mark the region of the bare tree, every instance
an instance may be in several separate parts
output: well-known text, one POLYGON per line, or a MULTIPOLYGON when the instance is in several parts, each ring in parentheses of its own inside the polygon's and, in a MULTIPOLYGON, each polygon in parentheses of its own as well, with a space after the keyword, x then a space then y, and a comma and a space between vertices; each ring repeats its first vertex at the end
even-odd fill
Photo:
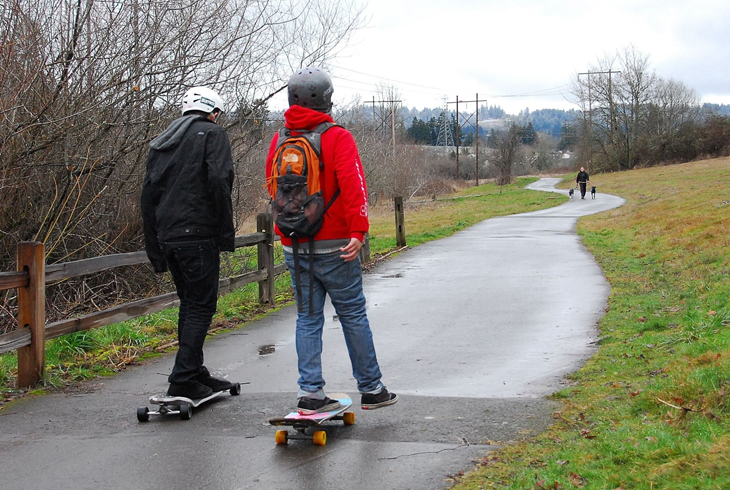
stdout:
POLYGON ((496 169, 496 181, 497 185, 505 185, 512 182, 512 168, 518 155, 521 137, 521 130, 519 126, 513 122, 509 126, 506 132, 496 133, 496 154, 493 160, 494 165, 496 169))
POLYGON ((580 124, 581 141, 579 145, 581 164, 593 163, 593 170, 619 170, 631 168, 637 164, 664 155, 663 151, 656 152, 659 147, 673 146, 679 132, 685 125, 697 122, 699 117, 699 101, 695 92, 676 80, 665 81, 649 69, 649 58, 636 50, 632 45, 612 57, 605 57, 589 69, 590 75, 575 78, 572 91, 583 111, 583 118, 580 124))
POLYGON ((293 70, 303 65, 322 64, 333 57, 362 23, 361 8, 349 0, 314 1, 274 0, 9 0, 0 5, 0 186, 3 198, 0 202, 0 260, 3 270, 12 269, 17 240, 39 240, 45 242, 49 263, 118 251, 137 250, 142 247, 138 200, 149 140, 177 116, 180 95, 192 85, 208 85, 219 91, 228 102, 227 117, 223 119, 231 137, 238 176, 238 217, 254 211, 256 193, 251 190, 263 180, 261 153, 267 101, 283 88, 293 70))
POLYGON ((404 162, 410 153, 404 146, 405 140, 405 127, 400 92, 395 86, 380 84, 373 101, 366 101, 362 104, 356 104, 336 116, 336 120, 349 128, 357 141, 367 179, 369 192, 377 201, 377 196, 389 197, 408 194, 408 188, 411 184, 408 169, 404 162))

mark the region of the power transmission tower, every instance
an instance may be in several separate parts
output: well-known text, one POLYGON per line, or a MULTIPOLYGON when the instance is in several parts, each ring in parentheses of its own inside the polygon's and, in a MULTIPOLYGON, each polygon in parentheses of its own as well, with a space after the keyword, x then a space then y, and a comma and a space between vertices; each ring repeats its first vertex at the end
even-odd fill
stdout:
POLYGON ((441 115, 441 122, 437 139, 437 146, 443 146, 447 147, 455 146, 454 139, 451 130, 451 125, 450 114, 448 108, 448 104, 445 96, 443 99, 443 109, 441 115))

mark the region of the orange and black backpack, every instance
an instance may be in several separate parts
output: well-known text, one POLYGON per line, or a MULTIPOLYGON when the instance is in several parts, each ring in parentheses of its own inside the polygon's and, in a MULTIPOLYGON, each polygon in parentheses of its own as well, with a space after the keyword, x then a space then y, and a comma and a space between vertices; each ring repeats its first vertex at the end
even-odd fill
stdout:
MULTIPOLYGON (((272 207, 273 219, 282 234, 292 238, 292 245, 295 267, 295 282, 299 298, 301 298, 301 287, 299 275, 298 240, 302 238, 309 238, 310 270, 310 285, 313 279, 313 266, 314 237, 321 228, 325 214, 340 193, 339 188, 329 202, 325 205, 321 185, 320 174, 325 169, 321 157, 321 135, 336 124, 325 122, 310 130, 296 130, 297 135, 293 136, 287 127, 280 130, 272 164, 271 185, 272 207)), ((312 292, 310 287, 310 313, 312 312, 312 292)))
POLYGON ((271 189, 273 218, 282 234, 292 238, 313 238, 321 227, 324 215, 339 194, 339 190, 325 207, 321 186, 320 173, 324 168, 321 158, 321 135, 335 124, 325 122, 308 131, 297 130, 298 136, 292 136, 291 130, 285 128, 280 130, 272 166, 272 185, 271 189))

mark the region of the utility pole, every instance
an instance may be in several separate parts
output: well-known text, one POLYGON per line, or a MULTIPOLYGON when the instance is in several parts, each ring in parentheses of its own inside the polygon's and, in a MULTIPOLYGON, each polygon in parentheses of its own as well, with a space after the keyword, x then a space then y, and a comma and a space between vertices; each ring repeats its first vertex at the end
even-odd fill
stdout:
POLYGON ((456 179, 459 180, 459 162, 460 154, 459 156, 460 150, 460 135, 459 112, 459 99, 457 94, 456 99, 456 136, 455 140, 456 148, 456 179))
POLYGON ((590 79, 591 75, 598 75, 607 74, 609 78, 608 93, 610 116, 610 131, 613 132, 614 124, 614 116, 612 96, 612 74, 615 73, 619 74, 622 72, 609 69, 608 71, 594 72, 589 71, 582 73, 578 73, 579 77, 584 75, 588 77, 588 88, 589 110, 589 120, 591 131, 592 133, 592 102, 591 89, 592 85, 590 79))
POLYGON ((614 141, 614 133, 616 126, 615 122, 614 107, 612 97, 612 74, 615 73, 620 74, 621 72, 610 69, 607 71, 593 72, 589 70, 589 71, 582 73, 578 73, 578 76, 587 76, 588 80, 589 117, 589 139, 592 148, 593 121, 592 114, 591 75, 608 75, 608 91, 609 113, 609 132, 612 144, 614 141))
POLYGON ((395 127, 395 106, 394 102, 391 106, 391 129, 392 139, 393 155, 393 159, 394 169, 397 164, 396 157, 396 150, 395 127))
POLYGON ((479 184, 479 97, 477 92, 476 95, 476 130, 475 149, 476 147, 475 180, 476 186, 480 185, 479 184))
POLYGON ((591 86, 591 82, 590 78, 591 74, 595 74, 597 72, 591 72, 590 70, 584 73, 578 73, 578 76, 587 75, 588 79, 588 91, 589 113, 589 131, 592 136, 592 107, 591 86))
POLYGON ((373 124, 375 125, 376 116, 375 115, 375 96, 373 96, 372 101, 373 119, 373 124))
MULTIPOLYGON (((477 92, 476 97, 474 101, 460 101, 457 95, 456 97, 456 101, 446 103, 449 104, 456 104, 457 130, 457 135, 460 131, 461 127, 459 123, 459 103, 476 103, 475 120, 475 124, 474 126, 476 134, 475 143, 476 155, 475 180, 477 187, 479 184, 479 102, 487 102, 487 100, 480 100, 477 92)), ((459 178, 459 147, 460 143, 459 138, 457 138, 456 169, 457 173, 456 177, 459 178)), ((465 124, 469 122, 471 118, 470 114, 464 123, 465 124)))
MULTIPOLYGON (((396 104, 403 102, 400 100, 382 100, 376 101, 374 96, 372 102, 368 101, 364 103, 373 103, 373 118, 375 121, 375 106, 376 102, 382 104, 390 104, 390 117, 391 135, 393 155, 393 164, 396 165, 396 159, 395 118, 395 114, 396 104)), ((380 124, 376 125, 375 129, 376 133, 381 127, 385 127, 387 118, 384 114, 383 106, 381 106, 381 110, 379 114, 380 124)))

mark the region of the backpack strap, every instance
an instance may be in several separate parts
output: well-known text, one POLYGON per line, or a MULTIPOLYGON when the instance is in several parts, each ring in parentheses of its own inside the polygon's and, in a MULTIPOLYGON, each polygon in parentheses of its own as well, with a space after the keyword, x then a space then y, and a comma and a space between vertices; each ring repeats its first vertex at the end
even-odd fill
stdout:
POLYGON ((291 130, 287 129, 289 128, 284 127, 279 130, 278 133, 277 145, 276 146, 275 151, 279 149, 291 135, 291 130))
POLYGON ((318 157, 321 158, 321 135, 325 132, 333 127, 337 126, 337 124, 330 122, 323 122, 310 130, 308 129, 300 129, 292 130, 285 127, 279 130, 275 151, 284 144, 287 139, 292 136, 292 131, 300 134, 300 135, 308 140, 318 157))
POLYGON ((340 194, 340 188, 337 189, 337 190, 330 201, 329 202, 325 207, 323 213, 323 215, 327 213, 328 209, 329 209, 336 199, 340 194))
POLYGON ((309 315, 313 317, 314 311, 313 313, 314 279, 314 237, 310 235, 309 240, 309 315))
MULTIPOLYGON (((297 298, 297 309, 299 313, 303 313, 302 300, 301 269, 299 253, 298 240, 295 236, 292 240, 292 249, 294 261, 294 279, 297 298)), ((309 298, 309 307, 308 311, 310 316, 314 314, 313 310, 314 282, 314 237, 309 237, 309 269, 308 273, 309 279, 309 290, 308 294, 309 298)))
POLYGON ((315 127, 310 131, 303 134, 304 137, 309 141, 317 156, 320 160, 320 166, 323 167, 323 163, 321 160, 321 135, 336 125, 336 124, 328 122, 323 122, 315 127))
MULTIPOLYGON (((298 247, 298 239, 293 237, 292 242, 292 247, 294 263, 294 279, 297 298, 298 300, 297 309, 299 313, 302 313, 302 292, 300 272, 299 258, 298 247)), ((312 310, 311 299, 312 295, 311 292, 311 275, 310 278, 310 316, 312 310)))

